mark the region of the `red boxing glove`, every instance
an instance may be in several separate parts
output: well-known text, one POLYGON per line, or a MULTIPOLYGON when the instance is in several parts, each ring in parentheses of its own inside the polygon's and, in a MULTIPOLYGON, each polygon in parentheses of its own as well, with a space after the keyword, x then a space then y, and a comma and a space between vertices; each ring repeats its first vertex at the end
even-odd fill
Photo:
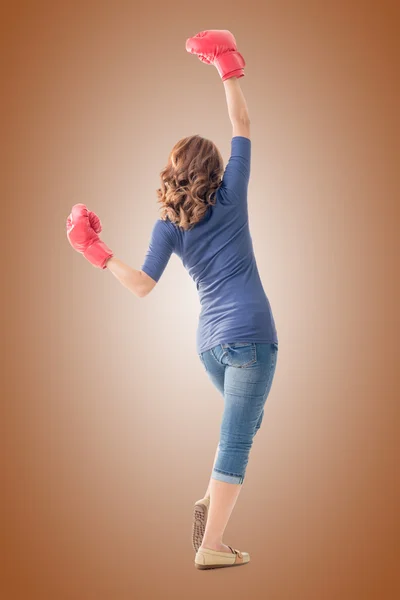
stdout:
POLYGON ((237 50, 236 41, 232 33, 227 30, 209 30, 200 32, 195 36, 186 40, 186 50, 192 54, 196 54, 201 61, 207 64, 213 64, 217 69, 223 81, 230 78, 235 77, 239 78, 245 75, 244 71, 245 61, 243 57, 237 50))
POLYGON ((88 210, 84 204, 77 204, 72 207, 71 213, 67 219, 66 227, 68 240, 73 248, 77 251, 83 254, 85 258, 95 266, 104 269, 106 268, 106 261, 113 256, 113 252, 102 242, 97 234, 100 233, 102 228, 100 220, 94 212, 88 210))

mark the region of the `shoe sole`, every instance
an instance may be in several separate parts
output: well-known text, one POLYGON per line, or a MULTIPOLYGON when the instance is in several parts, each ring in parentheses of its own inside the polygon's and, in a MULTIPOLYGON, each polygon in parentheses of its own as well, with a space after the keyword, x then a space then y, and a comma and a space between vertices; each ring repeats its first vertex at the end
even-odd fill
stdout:
POLYGON ((201 545, 204 535, 207 518, 208 510, 207 506, 203 504, 197 504, 194 508, 193 526, 192 533, 192 544, 195 551, 197 552, 201 545))
POLYGON ((242 566, 246 564, 248 564, 249 560, 248 562, 230 564, 226 564, 208 565, 203 565, 195 563, 195 567, 198 569, 202 570, 218 568, 231 567, 242 566))

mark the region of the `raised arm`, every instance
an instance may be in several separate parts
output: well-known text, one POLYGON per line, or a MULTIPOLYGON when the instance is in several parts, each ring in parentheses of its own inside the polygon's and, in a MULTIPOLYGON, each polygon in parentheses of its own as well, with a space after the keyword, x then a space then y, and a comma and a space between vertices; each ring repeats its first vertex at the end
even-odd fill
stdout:
POLYGON ((229 117, 233 128, 232 137, 237 136, 242 136, 250 139, 250 122, 247 104, 238 78, 236 77, 231 77, 223 82, 225 91, 229 117))
POLYGON ((238 78, 234 76, 224 81, 228 112, 232 125, 231 155, 225 169, 221 186, 221 192, 225 192, 224 197, 224 202, 234 204, 241 203, 247 203, 247 193, 250 176, 251 162, 251 153, 250 122, 247 105, 238 78))
POLYGON ((205 63, 214 65, 217 69, 220 76, 224 84, 229 115, 233 128, 233 136, 242 136, 250 139, 250 123, 247 105, 240 85, 239 81, 244 75, 245 60, 237 48, 235 36, 228 30, 205 30, 186 40, 186 49, 189 53, 197 55, 200 60, 205 63))

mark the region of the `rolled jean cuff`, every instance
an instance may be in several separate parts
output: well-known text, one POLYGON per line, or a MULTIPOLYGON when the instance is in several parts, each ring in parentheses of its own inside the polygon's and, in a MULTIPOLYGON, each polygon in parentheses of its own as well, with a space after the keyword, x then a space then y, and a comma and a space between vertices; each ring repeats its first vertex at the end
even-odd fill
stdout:
POLYGON ((240 476, 232 474, 225 473, 218 470, 214 468, 212 472, 212 478, 228 483, 237 484, 242 484, 244 480, 244 476, 240 476))

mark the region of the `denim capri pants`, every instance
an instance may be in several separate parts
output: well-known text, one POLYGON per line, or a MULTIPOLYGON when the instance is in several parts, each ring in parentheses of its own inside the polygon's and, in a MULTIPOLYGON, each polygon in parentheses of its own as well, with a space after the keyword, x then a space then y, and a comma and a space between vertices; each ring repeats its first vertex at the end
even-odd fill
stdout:
POLYGON ((264 406, 272 385, 277 362, 278 344, 274 342, 264 343, 239 341, 241 342, 222 343, 198 355, 210 379, 223 396, 224 400, 224 408, 220 430, 220 437, 217 456, 212 473, 212 477, 218 480, 230 483, 239 484, 243 483, 244 478, 254 437, 260 427, 264 413, 264 406))

